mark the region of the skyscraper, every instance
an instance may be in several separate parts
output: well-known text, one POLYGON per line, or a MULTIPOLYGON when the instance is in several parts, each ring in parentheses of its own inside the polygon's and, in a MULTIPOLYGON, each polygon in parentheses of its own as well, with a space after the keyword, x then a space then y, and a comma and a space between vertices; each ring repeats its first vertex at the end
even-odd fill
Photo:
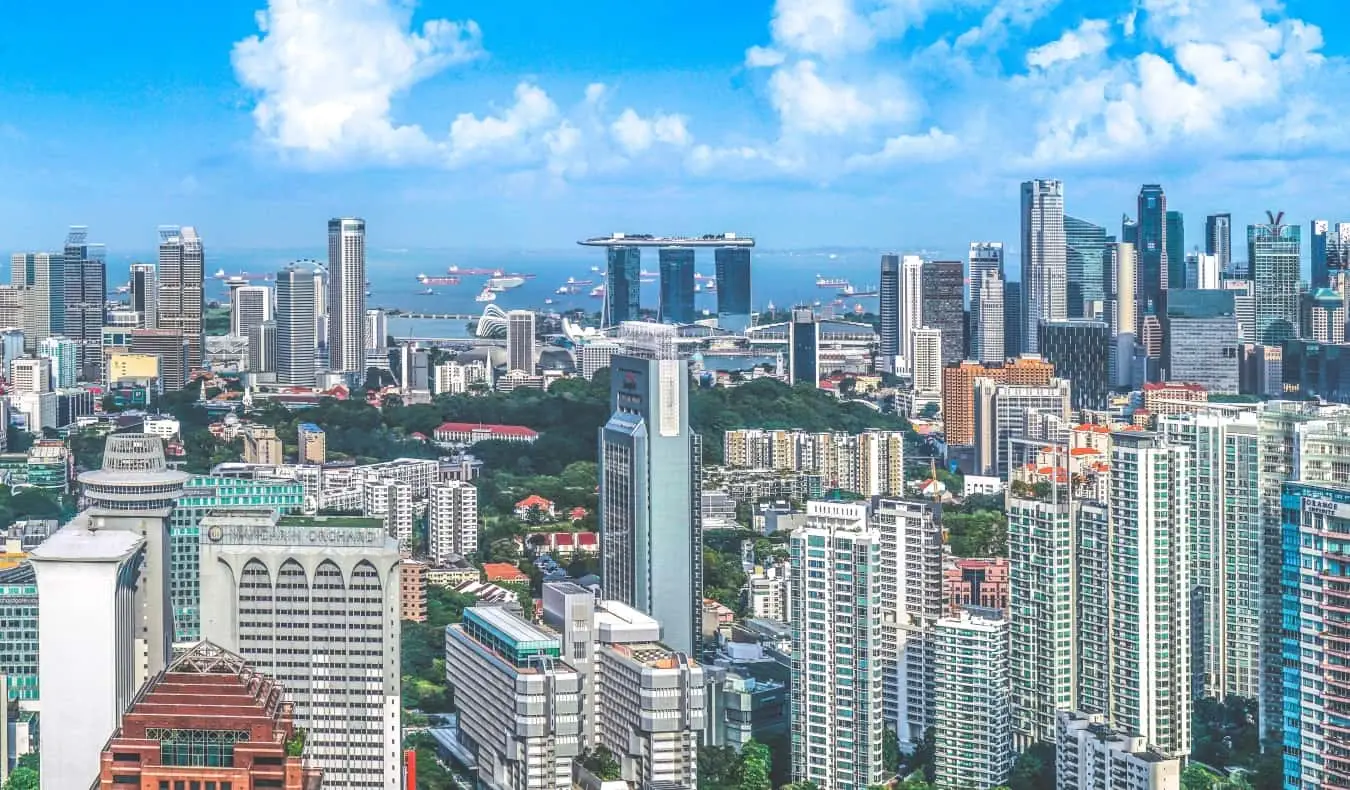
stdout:
POLYGON ((428 508, 428 554, 437 563, 447 562, 452 554, 468 557, 474 554, 478 547, 479 514, 478 509, 477 489, 466 481, 445 481, 431 484, 428 508))
MULTIPOLYGON (((987 318, 989 314, 981 312, 981 289, 985 274, 991 272, 997 273, 1001 285, 1004 278, 1003 242, 970 242, 968 254, 968 274, 970 286, 970 298, 969 327, 967 337, 969 345, 967 357, 977 359, 976 346, 981 330, 981 325, 987 318)), ((1003 335, 1002 292, 1000 290, 999 303, 999 336, 1003 335)))
POLYGON ((1039 335, 1038 326, 1043 321, 1062 320, 1068 317, 1066 283, 1067 254, 1065 232, 1063 183, 1057 180, 1035 180, 1022 183, 1021 218, 1022 290, 1023 350, 1035 354, 1038 350, 1039 335))
POLYGON ((1055 375, 1072 382, 1071 408, 1102 410, 1108 408, 1109 380, 1109 354, 1111 343, 1110 327, 1104 322, 1080 319, 1049 322, 1041 324, 1040 350, 1042 356, 1054 366, 1055 375))
POLYGON ((188 350, 185 362, 188 370, 201 368, 203 360, 203 293, 205 262, 203 242, 193 227, 162 226, 158 229, 160 238, 158 271, 159 283, 158 316, 157 328, 179 333, 186 341, 188 350))
POLYGON ((634 321, 640 319, 640 261, 641 251, 639 247, 612 246, 607 249, 607 264, 605 286, 604 313, 604 326, 616 326, 625 321, 634 321))
POLYGON ((879 352, 886 365, 893 365, 895 357, 901 354, 900 341, 900 256, 896 254, 882 254, 881 259, 879 294, 879 352))
POLYGON ((1064 225, 1066 241, 1067 318, 1095 318, 1095 307, 1106 300, 1106 262, 1107 234, 1105 228, 1075 217, 1064 216, 1064 225))
MULTIPOLYGON (((335 372, 364 374, 365 368, 365 252, 366 228, 364 220, 357 218, 334 218, 328 222, 328 298, 327 302, 328 330, 328 368, 335 372)), ((279 346, 281 326, 279 321, 279 346)))
POLYGON ((901 260, 899 325, 900 329, 900 354, 903 358, 902 368, 907 371, 912 367, 913 343, 915 331, 923 326, 922 281, 922 272, 924 261, 917 255, 904 255, 901 260))
POLYGON ((964 264, 960 261, 928 261, 923 264, 921 275, 922 297, 922 327, 940 330, 942 340, 941 363, 957 362, 965 358, 964 264))
POLYGON ((64 249, 65 310, 63 334, 75 343, 77 375, 84 380, 97 382, 102 380, 102 328, 105 320, 106 286, 106 250, 103 244, 87 243, 87 226, 70 226, 64 249))
POLYGON ((941 331, 928 327, 923 327, 915 331, 913 342, 911 373, 912 388, 915 394, 931 398, 941 396, 943 361, 942 346, 945 339, 941 331))
POLYGON ((1333 225, 1324 220, 1313 220, 1311 224, 1311 288, 1325 288, 1330 286, 1334 275, 1350 269, 1350 223, 1338 222, 1333 225))
POLYGON ((1115 245, 1111 251, 1115 288, 1113 298, 1112 327, 1114 334, 1114 341, 1111 352, 1111 378, 1113 386, 1126 387, 1131 386, 1132 368, 1138 329, 1138 303, 1136 299, 1137 270, 1137 254, 1133 244, 1123 242, 1115 245))
POLYGON ((792 749, 792 779, 826 788, 863 788, 883 781, 882 743, 884 730, 883 663, 870 659, 882 644, 880 537, 869 525, 867 503, 807 502, 806 525, 791 533, 791 585, 793 653, 804 658, 793 662, 791 690, 791 740, 802 747, 792 749))
POLYGON ((1256 341, 1265 344, 1277 344, 1297 336, 1299 318, 1300 226, 1283 224, 1283 213, 1268 212, 1268 224, 1248 225, 1249 265, 1253 284, 1256 310, 1256 341))
POLYGON ((1185 249, 1184 219, 1182 213, 1177 211, 1167 211, 1165 219, 1167 239, 1168 280, 1168 289, 1173 290, 1185 289, 1187 280, 1185 265, 1186 256, 1185 249))
POLYGON ((260 326, 263 322, 273 319, 274 303, 274 295, 271 287, 246 285, 233 289, 231 300, 231 335, 247 338, 250 327, 260 326))
POLYGON ((316 380, 314 321, 314 269, 303 264, 293 263, 276 273, 276 373, 278 382, 299 386, 312 386, 316 380))
POLYGON ((247 370, 251 373, 275 373, 277 366, 277 322, 273 320, 265 322, 260 326, 251 328, 247 337, 248 341, 248 357, 247 370))
POLYGON ((718 327, 734 332, 743 332, 749 328, 752 310, 751 277, 751 250, 747 247, 719 247, 714 250, 718 321, 718 327))
POLYGON ((1009 358, 1020 356, 1024 348, 1023 337, 1025 325, 1022 311, 1024 307, 1022 282, 1005 280, 1003 301, 1004 317, 1003 329, 1004 333, 1004 355, 1009 358))
POLYGON ((702 543, 700 515, 697 504, 700 455, 697 436, 689 427, 689 377, 687 361, 672 359, 642 359, 624 354, 611 357, 611 416, 599 433, 599 523, 602 545, 602 563, 606 594, 658 619, 664 627, 665 641, 678 650, 697 653, 702 615, 701 559, 702 543))
POLYGON ((141 314, 139 328, 157 328, 158 308, 158 275, 153 263, 134 263, 130 270, 129 292, 131 308, 141 314))
POLYGON ((38 346, 38 357, 49 359, 51 364, 51 388, 66 388, 75 386, 78 375, 78 363, 79 355, 78 348, 74 341, 64 336, 55 335, 44 339, 38 346))
POLYGON ((535 328, 536 314, 531 310, 512 310, 507 315, 507 371, 520 370, 532 375, 535 369, 535 328))
POLYGON ((818 386, 821 373, 819 369, 819 346, 820 324, 810 307, 792 310, 789 326, 789 384, 804 384, 818 386))
POLYGON ((1231 214, 1224 213, 1208 215, 1206 219, 1205 253, 1217 256, 1220 272, 1231 273, 1232 260, 1231 255, 1231 214))
POLYGON ((1239 390, 1238 322, 1233 290, 1178 291, 1169 295, 1164 323, 1163 380, 1198 384, 1215 394, 1237 394, 1239 390))
POLYGON ((65 315, 65 267, 62 255, 50 253, 20 253, 12 256, 12 274, 16 285, 26 286, 23 298, 24 331, 25 349, 32 352, 45 337, 63 334, 65 315))
POLYGON ((1005 320, 1005 284, 998 272, 988 271, 982 274, 978 287, 973 286, 971 309, 972 338, 969 357, 979 362, 990 364, 1004 361, 1006 353, 1005 320))
POLYGON ((1138 198, 1138 216, 1136 253, 1138 258, 1137 283, 1137 298, 1140 314, 1146 313, 1150 306, 1157 312, 1161 312, 1164 293, 1167 289, 1169 269, 1167 257, 1168 251, 1167 241, 1166 198, 1161 185, 1147 184, 1141 188, 1138 198))
POLYGON ((659 320, 664 323, 686 324, 693 322, 695 313, 694 297, 695 279, 695 250, 689 247, 663 247, 658 250, 660 282, 659 320))
POLYGON ((1010 727, 1010 688, 1008 622, 1000 613, 973 614, 964 609, 957 615, 940 619, 936 625, 934 689, 935 704, 934 741, 935 786, 943 788, 988 788, 1003 784, 1011 771, 1014 759, 1010 727))

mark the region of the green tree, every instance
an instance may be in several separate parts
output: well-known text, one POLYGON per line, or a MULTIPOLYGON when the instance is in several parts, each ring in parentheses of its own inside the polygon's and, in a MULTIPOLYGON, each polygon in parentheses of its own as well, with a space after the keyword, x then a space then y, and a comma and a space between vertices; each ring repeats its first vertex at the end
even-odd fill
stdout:
POLYGON ((618 761, 610 750, 604 744, 592 749, 584 750, 579 758, 581 765, 602 781, 615 781, 620 779, 621 771, 618 761))
POLYGON ((1219 777, 1208 769, 1196 763, 1192 763, 1186 767, 1181 776, 1181 785, 1184 790, 1214 790, 1219 777))
POLYGON ((1039 790, 1055 786, 1055 748, 1052 744, 1036 743, 1019 755, 1014 765, 1008 784, 1010 790, 1039 790))
POLYGON ((40 775, 38 771, 22 765, 11 772, 3 787, 3 790, 39 790, 40 784, 40 775))
POLYGON ((770 768, 771 756, 768 747, 752 739, 742 747, 739 771, 738 790, 772 790, 770 779, 770 768))
POLYGON ((727 746, 701 746, 698 750, 698 782, 699 790, 728 790, 735 787, 739 780, 738 775, 740 759, 734 748, 727 746))
POLYGON ((887 774, 895 774, 899 771, 901 758, 898 737, 894 730, 887 728, 883 731, 883 766, 887 774))

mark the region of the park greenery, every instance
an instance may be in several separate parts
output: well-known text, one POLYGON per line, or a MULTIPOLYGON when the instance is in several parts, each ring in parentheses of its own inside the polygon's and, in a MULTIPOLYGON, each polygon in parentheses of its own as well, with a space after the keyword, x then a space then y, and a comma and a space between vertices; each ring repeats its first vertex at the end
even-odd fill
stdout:
POLYGON ((971 495, 959 503, 943 506, 942 511, 942 526, 947 535, 947 540, 953 554, 959 557, 1007 557, 1007 531, 1008 523, 1002 495, 971 495))
POLYGON ((19 757, 14 769, 10 773, 3 786, 3 790, 39 790, 40 784, 40 758, 38 752, 31 752, 19 757))
POLYGON ((423 622, 403 621, 401 631, 401 658, 402 704, 406 714, 416 712, 413 716, 454 712, 453 690, 447 683, 444 655, 446 626, 460 622, 464 609, 477 603, 474 597, 431 585, 428 590, 427 620, 423 622))

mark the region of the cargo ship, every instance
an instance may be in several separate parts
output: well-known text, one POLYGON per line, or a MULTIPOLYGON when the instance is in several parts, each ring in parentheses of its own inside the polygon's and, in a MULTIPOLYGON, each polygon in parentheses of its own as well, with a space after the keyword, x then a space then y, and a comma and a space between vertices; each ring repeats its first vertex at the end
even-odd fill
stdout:
POLYGON ((456 276, 442 277, 432 277, 425 274, 419 274, 417 277, 418 282, 424 285, 433 286, 454 286, 460 284, 460 278, 456 276))
POLYGON ((489 279, 485 285, 485 289, 495 292, 501 292, 518 287, 524 284, 525 280, 523 277, 512 275, 507 276, 495 276, 489 279))
POLYGON ((496 292, 486 288, 478 294, 475 299, 476 302, 493 302, 496 298, 496 292))
POLYGON ((841 289, 851 287, 847 279, 841 278, 830 278, 817 274, 816 286, 822 288, 841 289))

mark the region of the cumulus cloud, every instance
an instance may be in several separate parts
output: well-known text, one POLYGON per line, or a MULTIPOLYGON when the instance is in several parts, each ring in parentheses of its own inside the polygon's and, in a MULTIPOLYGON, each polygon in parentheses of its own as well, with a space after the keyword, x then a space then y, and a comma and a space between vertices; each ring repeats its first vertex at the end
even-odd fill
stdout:
POLYGON ((1028 51, 1026 57, 1027 65, 1036 68, 1047 68, 1057 63, 1071 61, 1102 53, 1108 48, 1110 43, 1107 33, 1109 26, 1105 20, 1089 19, 1083 21, 1077 29, 1064 32, 1059 39, 1028 51))
POLYGON ((857 11, 853 0, 776 0, 770 31, 775 42, 788 49, 805 54, 830 57, 869 49, 875 41, 875 30, 866 18, 857 11))
POLYGON ((908 121, 912 116, 915 108, 899 86, 882 81, 859 84, 842 81, 829 81, 821 76, 816 63, 810 60, 800 60, 790 66, 776 69, 770 80, 770 89, 773 105, 778 112, 785 131, 819 135, 841 135, 860 128, 867 128, 879 123, 908 121))
POLYGON ((452 65, 482 56, 480 27, 472 21, 429 20, 418 30, 411 29, 412 5, 398 0, 270 0, 267 8, 256 15, 259 32, 236 43, 231 56, 239 82, 257 94, 253 116, 262 138, 281 149, 330 160, 358 155, 393 161, 425 158, 436 149, 419 125, 398 125, 391 117, 391 101, 418 83, 452 65))
POLYGON ((746 51, 745 64, 747 68, 756 68, 771 67, 781 65, 786 59, 786 55, 781 51, 770 47, 752 46, 746 51))
POLYGON ((637 154, 647 150, 658 143, 679 147, 686 147, 691 141, 692 137, 688 130, 685 116, 658 113, 648 118, 641 118, 633 108, 628 108, 611 124, 610 131, 615 141, 630 155, 637 154))
POLYGON ((450 156, 456 159, 471 157, 489 150, 505 147, 517 147, 529 136, 545 127, 558 117, 558 107, 543 89, 528 82, 522 82, 515 89, 515 103, 493 115, 477 116, 471 113, 460 113, 450 126, 450 156))
POLYGON ((889 138, 878 153, 851 156, 846 163, 849 169, 855 170, 901 163, 917 163, 938 161, 949 158, 960 150, 960 142, 956 137, 936 127, 932 127, 924 134, 901 135, 889 138))

